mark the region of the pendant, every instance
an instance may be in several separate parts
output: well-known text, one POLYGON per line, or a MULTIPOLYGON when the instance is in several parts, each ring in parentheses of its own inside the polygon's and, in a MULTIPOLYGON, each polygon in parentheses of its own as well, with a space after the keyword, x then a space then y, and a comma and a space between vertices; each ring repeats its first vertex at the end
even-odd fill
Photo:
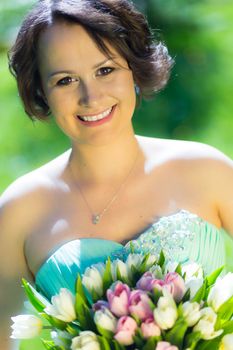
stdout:
POLYGON ((98 215, 93 215, 92 219, 92 223, 94 224, 98 224, 100 220, 100 215, 96 214, 98 215))

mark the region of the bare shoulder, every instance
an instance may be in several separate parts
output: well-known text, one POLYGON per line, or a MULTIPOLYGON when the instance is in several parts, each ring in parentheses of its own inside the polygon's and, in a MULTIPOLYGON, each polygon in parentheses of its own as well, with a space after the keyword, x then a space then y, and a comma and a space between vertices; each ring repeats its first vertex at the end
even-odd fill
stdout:
POLYGON ((222 167, 222 171, 232 169, 233 161, 227 156, 222 152, 216 148, 207 144, 199 142, 178 140, 164 139, 152 138, 144 137, 140 137, 139 139, 147 151, 147 154, 149 154, 149 158, 156 160, 157 158, 161 162, 175 162, 185 166, 186 165, 193 167, 202 167, 208 170, 210 165, 213 167, 222 167))
POLYGON ((13 232, 17 232, 17 238, 23 231, 24 238, 32 229, 33 225, 44 216, 47 215, 49 208, 51 208, 57 194, 61 188, 62 184, 62 176, 65 166, 65 160, 68 156, 63 155, 55 159, 39 168, 28 173, 20 177, 16 180, 4 191, 0 197, 0 219, 1 227, 5 227, 7 232, 11 231, 13 232))
POLYGON ((32 276, 25 258, 25 242, 27 237, 33 230, 42 218, 46 219, 48 214, 52 207, 51 203, 54 201, 54 194, 59 186, 57 184, 56 177, 61 169, 55 164, 62 162, 54 161, 40 168, 33 171, 15 180, 0 196, 0 281, 1 285, 0 306, 1 311, 0 318, 1 327, 2 326, 9 330, 10 317, 15 314, 20 313, 25 297, 21 284, 22 276, 28 280, 33 281, 33 276, 32 276))
POLYGON ((48 191, 52 191, 58 187, 59 183, 59 179, 61 179, 65 169, 68 155, 69 154, 65 153, 40 167, 22 176, 17 179, 7 187, 0 197, 0 207, 9 205, 22 201, 32 200, 36 201, 39 197, 43 198, 43 194, 48 191))
POLYGON ((165 174, 172 174, 173 178, 179 179, 179 183, 184 187, 185 186, 199 195, 199 198, 203 198, 203 195, 212 206, 220 218, 222 227, 228 232, 233 235, 233 163, 232 159, 219 150, 212 146, 203 143, 186 141, 159 139, 148 139, 144 142, 148 144, 149 156, 155 164, 155 166, 165 166, 165 174))
POLYGON ((193 170, 199 171, 196 175, 197 177, 199 172, 202 177, 203 174, 210 175, 214 179, 223 177, 224 178, 227 174, 233 176, 233 163, 232 159, 222 152, 216 148, 205 143, 186 141, 172 140, 171 143, 172 152, 171 153, 171 159, 189 167, 193 170))

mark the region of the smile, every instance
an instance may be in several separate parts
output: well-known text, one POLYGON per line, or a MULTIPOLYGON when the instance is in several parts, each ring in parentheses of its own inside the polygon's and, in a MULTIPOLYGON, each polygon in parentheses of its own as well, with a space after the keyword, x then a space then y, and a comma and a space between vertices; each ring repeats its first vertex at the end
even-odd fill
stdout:
POLYGON ((113 107, 110 108, 103 112, 102 113, 90 116, 78 116, 78 118, 84 121, 92 122, 100 120, 108 117, 112 111, 113 107))

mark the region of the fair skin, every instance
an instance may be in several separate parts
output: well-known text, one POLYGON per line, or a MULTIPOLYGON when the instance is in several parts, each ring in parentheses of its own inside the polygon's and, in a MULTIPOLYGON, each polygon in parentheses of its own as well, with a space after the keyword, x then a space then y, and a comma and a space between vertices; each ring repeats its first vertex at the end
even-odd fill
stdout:
POLYGON ((56 248, 68 240, 86 237, 95 237, 122 242, 128 241, 162 216, 171 214, 184 209, 196 214, 215 226, 224 228, 229 234, 233 235, 233 165, 231 160, 212 147, 198 143, 141 137, 134 134, 132 120, 136 100, 133 75, 126 61, 109 45, 114 59, 95 67, 107 59, 81 26, 59 23, 46 30, 40 37, 38 55, 40 72, 45 95, 57 124, 70 139, 72 148, 54 160, 15 181, 3 194, 0 199, 0 255, 1 259, 0 270, 1 281, 4 285, 0 295, 0 307, 6 311, 0 315, 1 330, 0 349, 10 349, 8 338, 9 317, 19 312, 24 296, 20 283, 22 276, 32 281, 41 264, 56 248), (125 178, 133 164, 137 153, 138 157, 131 173, 116 200, 105 214, 98 225, 92 225, 90 212, 78 188, 81 188, 93 212, 100 212, 125 178), (95 115, 107 110, 114 105, 114 115, 108 122, 94 126, 84 125, 77 116, 95 115), (66 73, 54 74, 60 70, 66 73))

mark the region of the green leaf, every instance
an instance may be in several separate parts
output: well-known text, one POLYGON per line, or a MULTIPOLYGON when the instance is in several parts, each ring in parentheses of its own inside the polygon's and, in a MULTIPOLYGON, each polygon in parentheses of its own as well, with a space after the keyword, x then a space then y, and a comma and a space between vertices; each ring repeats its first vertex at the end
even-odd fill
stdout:
POLYGON ((131 240, 130 245, 130 253, 133 254, 134 254, 135 250, 135 248, 133 243, 131 240))
POLYGON ((45 309, 46 305, 35 295, 38 294, 39 294, 30 284, 28 281, 23 278, 22 280, 23 286, 24 289, 29 300, 34 307, 38 312, 42 312, 45 309))
POLYGON ((115 350, 125 350, 125 347, 117 342, 118 341, 114 340, 112 342, 114 349, 115 350))
POLYGON ((198 346, 197 350, 219 350, 219 348, 221 340, 222 337, 217 337, 217 338, 209 340, 204 340, 199 343, 198 346))
POLYGON ((96 331, 96 327, 93 319, 91 310, 89 308, 83 299, 80 295, 76 295, 75 304, 75 308, 77 316, 77 319, 79 323, 81 328, 84 330, 93 330, 94 332, 96 331))
POLYGON ((111 270, 111 261, 109 257, 105 265, 106 266, 105 269, 103 276, 103 288, 104 294, 109 287, 110 287, 113 282, 111 270))
POLYGON ((179 318, 176 322, 172 329, 166 332, 165 336, 165 340, 169 342, 174 345, 179 346, 177 347, 182 348, 183 343, 185 334, 188 328, 188 325, 184 318, 179 318))
POLYGON ((218 313, 218 318, 219 318, 226 321, 230 320, 233 315, 233 297, 232 295, 227 301, 222 304, 218 310, 217 315, 218 313))
POLYGON ((165 257, 163 251, 161 250, 158 262, 158 265, 162 268, 165 262, 165 257))
POLYGON ((193 297, 191 301, 193 302, 197 302, 200 303, 203 299, 204 301, 206 293, 207 285, 207 280, 205 279, 202 286, 199 289, 196 293, 194 297, 193 297))
POLYGON ((161 337, 155 336, 157 337, 151 337, 147 340, 145 345, 142 348, 142 350, 151 350, 156 348, 157 344, 157 342, 161 340, 161 337))
POLYGON ((144 274, 151 266, 153 266, 154 263, 151 263, 150 267, 149 265, 148 267, 147 262, 150 256, 150 253, 147 253, 144 257, 141 263, 139 270, 140 274, 144 274))
POLYGON ((106 337, 101 336, 97 336, 101 349, 102 350, 111 350, 110 341, 105 338, 106 337))
POLYGON ((101 327, 99 324, 96 324, 97 329, 99 333, 103 336, 108 339, 112 339, 114 334, 114 333, 101 327))
POLYGON ((191 291, 190 293, 190 288, 188 288, 183 297, 182 300, 183 303, 187 301, 190 301, 190 297, 191 291))
POLYGON ((90 294, 92 301, 91 299, 91 304, 92 304, 97 301, 101 299, 100 295, 98 294, 94 288, 91 290, 91 296, 90 294))
POLYGON ((66 328, 67 324, 67 323, 61 320, 59 320, 59 319, 49 315, 45 313, 40 313, 40 315, 48 321, 52 326, 61 330, 64 330, 66 328))
POLYGON ((56 344, 52 341, 48 341, 48 340, 41 339, 42 342, 45 348, 45 349, 50 350, 66 350, 64 349, 66 348, 62 347, 55 345, 56 344))
POLYGON ((233 333, 233 320, 231 320, 223 324, 221 328, 222 328, 224 332, 222 333, 225 334, 229 334, 233 333))
POLYGON ((177 272, 182 278, 182 269, 181 264, 178 264, 175 270, 176 274, 177 272))
POLYGON ((201 332, 197 331, 199 332, 192 332, 185 336, 185 341, 184 339, 185 347, 186 348, 190 348, 191 350, 195 349, 195 347, 201 338, 201 332))
POLYGON ((143 347, 144 343, 144 342, 140 336, 136 335, 132 337, 134 338, 133 339, 137 349, 138 347, 139 349, 143 347))
POLYGON ((159 298, 163 295, 162 291, 160 291, 156 288, 154 288, 151 294, 152 294, 151 297, 152 295, 152 299, 155 305, 157 305, 159 298))
POLYGON ((92 306, 92 303, 89 297, 88 299, 87 296, 88 294, 86 288, 84 291, 84 288, 82 284, 82 279, 80 275, 81 274, 78 274, 78 278, 76 279, 76 283, 75 288, 76 294, 80 295, 84 301, 88 304, 90 305, 88 306, 92 306))
POLYGON ((78 336, 80 332, 80 328, 79 325, 72 323, 73 324, 68 324, 66 328, 66 331, 73 336, 78 336))
POLYGON ((217 269, 208 276, 206 277, 207 281, 208 287, 214 284, 216 280, 221 273, 225 267, 224 265, 222 266, 221 267, 217 269))

